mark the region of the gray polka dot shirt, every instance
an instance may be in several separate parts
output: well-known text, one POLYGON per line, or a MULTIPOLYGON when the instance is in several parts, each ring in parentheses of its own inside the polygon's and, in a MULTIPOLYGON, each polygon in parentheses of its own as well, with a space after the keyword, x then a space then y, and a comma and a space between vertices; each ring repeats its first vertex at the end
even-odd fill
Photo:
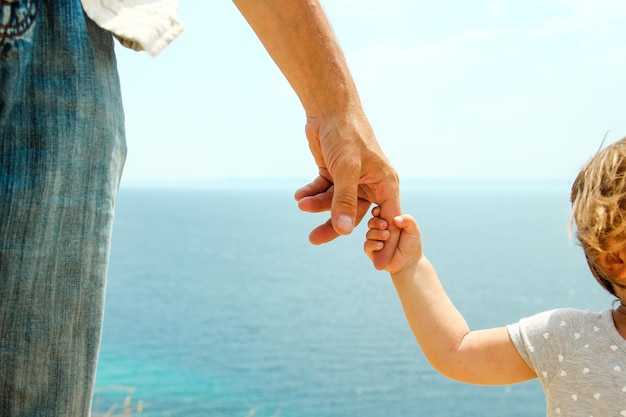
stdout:
POLYGON ((537 374, 545 390, 548 417, 626 417, 626 342, 617 331, 613 322, 611 310, 595 313, 571 309, 559 309, 538 314, 531 317, 522 319, 519 323, 507 326, 508 331, 518 351, 524 359, 537 374))

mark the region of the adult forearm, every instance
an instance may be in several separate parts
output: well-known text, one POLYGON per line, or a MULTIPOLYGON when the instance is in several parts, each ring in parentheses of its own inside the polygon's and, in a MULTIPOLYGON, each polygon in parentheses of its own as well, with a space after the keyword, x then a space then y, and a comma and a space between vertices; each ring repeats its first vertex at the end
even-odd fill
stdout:
POLYGON ((317 0, 232 0, 253 29, 300 99, 308 117, 318 117, 341 112, 352 111, 361 106, 358 95, 344 56, 322 7, 317 0))

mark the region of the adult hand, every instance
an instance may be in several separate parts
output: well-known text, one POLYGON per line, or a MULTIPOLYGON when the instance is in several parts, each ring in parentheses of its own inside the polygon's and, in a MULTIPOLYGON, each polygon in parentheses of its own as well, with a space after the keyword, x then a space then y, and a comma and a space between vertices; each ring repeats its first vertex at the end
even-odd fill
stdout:
POLYGON ((388 221, 391 234, 389 244, 382 250, 374 254, 374 263, 377 268, 384 269, 392 254, 400 232, 393 224, 393 218, 401 213, 398 175, 383 153, 367 119, 360 109, 338 117, 323 117, 309 118, 305 129, 310 148, 319 170, 319 175, 315 180, 296 191, 295 197, 301 210, 311 212, 331 211, 331 218, 311 232, 309 239, 314 244, 326 243, 341 235, 349 234, 361 220, 372 203, 379 205, 381 212, 380 217, 388 221))
MULTIPOLYGON (((310 147, 319 169, 320 177, 296 192, 296 197, 302 210, 315 212, 331 210, 331 220, 313 231, 310 238, 313 243, 324 243, 341 234, 348 234, 364 215, 371 201, 381 206, 381 216, 391 224, 394 216, 401 214, 398 192, 399 187, 397 174, 384 155, 363 112, 357 90, 343 53, 319 0, 286 1, 282 0, 234 0, 236 5, 257 35, 298 96, 308 117, 306 132, 310 147)), ((391 255, 384 250, 377 254, 376 266, 383 268, 391 255)), ((391 234, 397 239, 398 232, 391 234)))

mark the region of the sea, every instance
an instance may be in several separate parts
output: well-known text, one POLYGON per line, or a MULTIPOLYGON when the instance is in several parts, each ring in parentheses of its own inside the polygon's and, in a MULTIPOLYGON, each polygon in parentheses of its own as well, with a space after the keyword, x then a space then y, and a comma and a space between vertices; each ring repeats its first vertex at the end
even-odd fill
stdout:
MULTIPOLYGON (((297 186, 289 182, 257 180, 174 187, 121 187, 117 205, 109 268, 105 319, 93 408, 94 416, 128 415, 150 417, 502 417, 545 417, 545 401, 541 385, 537 380, 514 385, 490 387, 464 384, 444 378, 430 367, 410 331, 388 273, 375 270, 363 251, 366 220, 352 234, 317 247, 307 241, 310 230, 327 220, 328 213, 314 214, 300 212, 292 195, 297 186)), ((569 181, 423 181, 402 184, 402 210, 415 216, 422 230, 425 254, 434 265, 446 290, 473 330, 501 326, 542 311, 563 307, 599 310, 611 307, 611 297, 596 284, 585 264, 581 250, 569 230, 569 181)))

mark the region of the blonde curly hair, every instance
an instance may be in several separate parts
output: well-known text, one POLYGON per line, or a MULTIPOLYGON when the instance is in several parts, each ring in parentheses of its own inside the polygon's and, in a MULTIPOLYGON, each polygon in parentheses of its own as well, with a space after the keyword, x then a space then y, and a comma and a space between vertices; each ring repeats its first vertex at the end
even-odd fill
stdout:
POLYGON ((615 295, 613 279, 602 270, 596 261, 600 254, 612 254, 626 247, 626 137, 599 151, 584 165, 574 182, 571 189, 572 216, 571 221, 576 227, 576 236, 584 251, 590 270, 600 285, 613 295, 615 295))

